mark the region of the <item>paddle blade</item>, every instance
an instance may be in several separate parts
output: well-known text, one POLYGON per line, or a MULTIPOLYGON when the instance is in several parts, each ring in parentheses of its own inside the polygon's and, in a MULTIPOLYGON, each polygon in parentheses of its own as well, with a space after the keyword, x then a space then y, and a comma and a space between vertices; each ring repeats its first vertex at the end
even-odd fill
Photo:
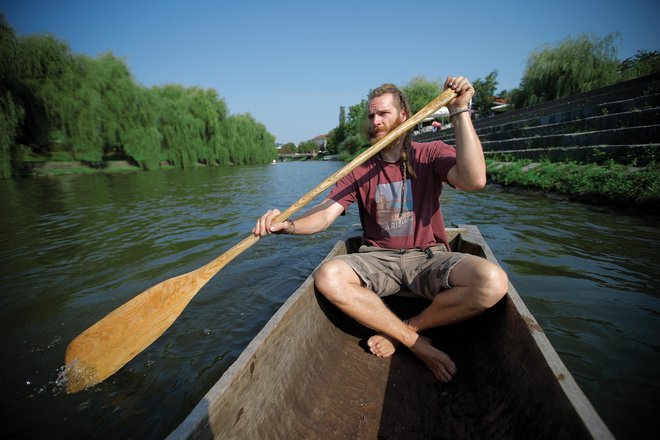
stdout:
POLYGON ((148 289, 110 313, 78 336, 67 347, 65 355, 65 373, 67 384, 67 392, 74 393, 101 382, 118 370, 162 335, 178 317, 187 305, 202 287, 220 270, 237 256, 259 240, 258 236, 250 235, 226 252, 199 269, 164 281, 148 289))
POLYGON ((110 313, 78 336, 67 346, 65 358, 66 389, 68 393, 74 393, 99 383, 114 373, 163 334, 178 317, 193 297, 205 283, 205 279, 194 271, 162 282, 146 290, 110 313))

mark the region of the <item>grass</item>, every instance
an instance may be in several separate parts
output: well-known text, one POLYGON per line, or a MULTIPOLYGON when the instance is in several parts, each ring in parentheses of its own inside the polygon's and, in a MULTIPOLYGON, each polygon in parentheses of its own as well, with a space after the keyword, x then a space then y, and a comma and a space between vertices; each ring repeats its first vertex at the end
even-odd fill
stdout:
POLYGON ((122 173, 140 171, 141 169, 136 166, 115 166, 104 168, 95 168, 84 166, 70 166, 72 167, 54 168, 41 168, 33 171, 33 176, 54 176, 76 174, 96 174, 100 173, 109 174, 122 173))
POLYGON ((654 162, 643 168, 636 168, 611 162, 602 165, 594 164, 579 164, 572 162, 554 162, 544 161, 532 166, 530 160, 518 160, 503 163, 488 159, 487 163, 489 176, 494 182, 507 186, 519 186, 564 194, 583 201, 647 208, 657 211, 660 204, 660 164, 654 162))

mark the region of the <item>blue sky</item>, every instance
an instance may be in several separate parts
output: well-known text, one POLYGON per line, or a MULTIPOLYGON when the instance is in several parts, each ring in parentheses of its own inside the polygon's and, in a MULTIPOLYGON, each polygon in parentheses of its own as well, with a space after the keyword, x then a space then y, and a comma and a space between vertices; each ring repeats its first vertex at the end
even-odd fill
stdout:
POLYGON ((442 80, 449 74, 481 79, 497 68, 500 91, 518 86, 530 53, 545 45, 554 45, 565 38, 590 33, 600 37, 615 31, 621 35, 618 45, 620 60, 632 56, 639 50, 660 50, 660 3, 656 0, 501 0, 440 2, 409 0, 392 1, 388 0, 271 1, 247 0, 222 1, 200 0, 171 1, 165 0, 0 0, 0 10, 18 34, 49 33, 68 43, 73 52, 94 56, 108 51, 125 60, 137 82, 149 86, 172 83, 216 89, 233 114, 249 112, 281 142, 299 142, 327 132, 337 125, 339 107, 357 104, 374 87, 384 82, 403 84, 419 74, 429 80, 442 80))

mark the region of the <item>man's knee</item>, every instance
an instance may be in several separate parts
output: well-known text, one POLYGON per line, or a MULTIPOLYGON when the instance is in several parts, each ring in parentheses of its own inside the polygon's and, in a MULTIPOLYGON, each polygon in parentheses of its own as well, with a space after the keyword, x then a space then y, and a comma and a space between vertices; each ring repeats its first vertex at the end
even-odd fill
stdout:
POLYGON ((331 302, 343 302, 346 300, 345 295, 347 290, 346 285, 356 281, 352 278, 357 278, 357 276, 348 264, 338 260, 330 260, 319 267, 314 276, 315 287, 331 302))
POLYGON ((487 309, 493 306, 505 296, 508 290, 508 278, 506 274, 499 266, 479 257, 474 257, 463 264, 459 263, 452 272, 452 276, 455 275, 454 285, 468 287, 472 291, 473 297, 473 307, 482 310, 487 309))
POLYGON ((489 308, 493 306, 505 296, 508 290, 508 278, 505 272, 498 266, 494 264, 490 264, 486 267, 482 268, 481 282, 482 282, 480 299, 482 301, 481 306, 485 308, 489 308))

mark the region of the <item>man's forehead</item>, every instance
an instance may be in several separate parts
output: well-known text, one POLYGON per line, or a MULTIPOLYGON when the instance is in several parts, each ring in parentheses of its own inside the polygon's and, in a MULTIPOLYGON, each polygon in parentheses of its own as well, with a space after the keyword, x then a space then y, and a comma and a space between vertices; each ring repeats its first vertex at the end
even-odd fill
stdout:
POLYGON ((394 107, 394 95, 391 93, 386 93, 379 96, 371 98, 369 102, 369 109, 375 108, 394 107))

